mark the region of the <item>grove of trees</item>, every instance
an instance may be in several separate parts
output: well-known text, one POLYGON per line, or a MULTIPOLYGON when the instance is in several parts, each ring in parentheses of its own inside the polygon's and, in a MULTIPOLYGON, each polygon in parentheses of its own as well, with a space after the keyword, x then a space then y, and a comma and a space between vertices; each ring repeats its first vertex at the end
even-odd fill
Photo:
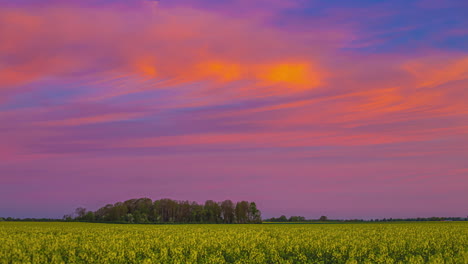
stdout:
POLYGON ((168 199, 162 199, 153 201, 148 198, 138 198, 112 204, 108 204, 93 212, 81 207, 76 209, 73 215, 65 215, 63 219, 69 221, 104 222, 137 223, 224 223, 228 224, 235 223, 262 223, 261 213, 254 202, 241 201, 234 204, 231 200, 227 200, 220 202, 216 202, 212 200, 208 200, 203 204, 187 201, 179 201, 168 199))

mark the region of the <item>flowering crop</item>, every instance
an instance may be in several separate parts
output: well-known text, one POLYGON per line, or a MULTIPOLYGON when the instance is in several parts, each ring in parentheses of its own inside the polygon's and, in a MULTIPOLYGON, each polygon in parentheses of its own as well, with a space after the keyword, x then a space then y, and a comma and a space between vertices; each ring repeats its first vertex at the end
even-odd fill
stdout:
POLYGON ((68 223, 0 222, 0 263, 468 263, 468 222, 415 223, 306 224, 221 225, 136 225, 68 223))

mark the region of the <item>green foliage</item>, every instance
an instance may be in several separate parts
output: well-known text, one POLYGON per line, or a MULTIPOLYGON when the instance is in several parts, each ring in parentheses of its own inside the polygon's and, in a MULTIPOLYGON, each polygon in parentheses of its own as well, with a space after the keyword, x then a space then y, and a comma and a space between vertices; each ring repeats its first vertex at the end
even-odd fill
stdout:
POLYGON ((0 263, 182 263, 363 263, 468 263, 468 222, 406 223, 319 224, 290 224, 284 225, 274 224, 252 225, 116 225, 84 223, 64 223, 0 222, 0 263))
POLYGON ((236 204, 235 211, 236 219, 237 223, 242 223, 242 224, 250 222, 249 221, 248 217, 249 211, 249 203, 246 201, 241 201, 236 204))
POLYGON ((319 221, 327 221, 328 220, 327 216, 321 216, 319 219, 319 221))
POLYGON ((255 202, 251 202, 249 206, 248 213, 248 221, 251 223, 262 223, 261 214, 260 210, 258 210, 256 205, 255 202))
MULTIPOLYGON (((138 198, 112 204, 108 204, 95 212, 89 211, 82 207, 75 209, 75 221, 96 222, 135 223, 261 223, 261 212, 257 208, 255 203, 251 202, 250 204, 246 201, 238 202, 235 208, 233 202, 228 200, 218 203, 212 200, 207 200, 204 205, 200 205, 195 202, 183 201, 177 201, 169 199, 164 199, 153 201, 148 198, 138 198)), ((64 215, 63 220, 68 221, 73 221, 72 215, 64 215)))
POLYGON ((291 216, 288 220, 288 222, 302 222, 306 221, 305 217, 301 216, 291 216))

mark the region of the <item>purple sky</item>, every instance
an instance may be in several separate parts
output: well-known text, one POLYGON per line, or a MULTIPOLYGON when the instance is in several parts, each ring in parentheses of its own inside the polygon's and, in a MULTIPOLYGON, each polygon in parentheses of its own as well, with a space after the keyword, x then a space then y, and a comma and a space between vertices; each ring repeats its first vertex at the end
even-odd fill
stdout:
POLYGON ((141 197, 199 201, 228 199, 256 201, 264 216, 298 215, 314 218, 326 215, 330 218, 359 218, 457 216, 468 216, 468 5, 466 1, 408 0, 384 1, 226 0, 116 1, 0 0, 0 217, 60 217, 79 206, 94 210, 106 204, 141 197))

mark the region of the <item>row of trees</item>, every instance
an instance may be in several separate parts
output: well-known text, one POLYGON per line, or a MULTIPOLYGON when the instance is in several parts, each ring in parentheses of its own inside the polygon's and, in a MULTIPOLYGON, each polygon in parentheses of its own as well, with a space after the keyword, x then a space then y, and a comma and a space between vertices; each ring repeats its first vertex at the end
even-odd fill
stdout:
POLYGON ((389 222, 408 221, 416 221, 414 222, 421 221, 468 221, 468 217, 465 218, 461 217, 433 217, 423 218, 420 217, 416 218, 393 218, 373 219, 369 220, 372 222, 389 222))
POLYGON ((104 222, 146 223, 250 223, 261 223, 261 213, 254 202, 240 201, 235 204, 230 200, 226 200, 222 202, 216 202, 212 200, 208 200, 203 204, 199 204, 195 202, 183 201, 179 201, 168 199, 162 199, 154 201, 148 198, 139 198, 107 205, 94 212, 81 207, 76 209, 73 215, 64 215, 64 220, 71 221, 104 222))
POLYGON ((418 218, 393 218, 373 219, 367 220, 359 219, 355 219, 337 220, 339 219, 331 220, 326 217, 327 216, 322 216, 318 219, 307 219, 302 216, 292 216, 288 218, 284 215, 280 215, 282 216, 276 218, 274 217, 263 220, 266 222, 318 222, 316 221, 323 222, 327 221, 332 222, 387 222, 410 221, 468 221, 468 217, 465 218, 461 217, 440 217, 418 218))
POLYGON ((302 216, 292 216, 288 218, 284 215, 281 215, 281 216, 277 218, 273 217, 269 219, 265 219, 265 221, 270 222, 302 222, 321 221, 328 221, 328 218, 325 216, 321 216, 318 220, 316 219, 309 219, 309 220, 302 216))

